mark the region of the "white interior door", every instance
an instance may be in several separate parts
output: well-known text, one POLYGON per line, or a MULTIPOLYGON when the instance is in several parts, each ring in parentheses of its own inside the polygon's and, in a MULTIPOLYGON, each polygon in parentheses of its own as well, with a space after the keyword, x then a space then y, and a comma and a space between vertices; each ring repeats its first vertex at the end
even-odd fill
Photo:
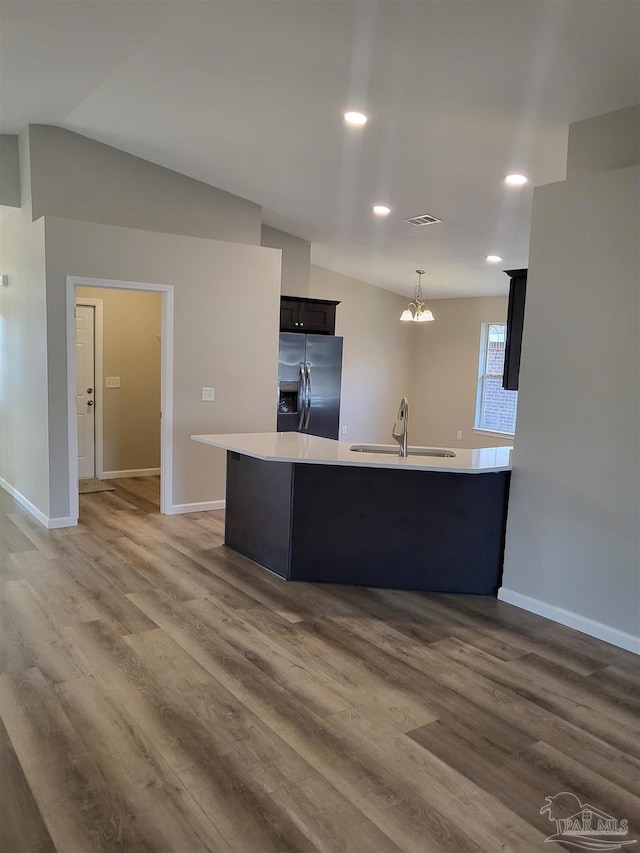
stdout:
POLYGON ((95 477, 95 310, 93 306, 77 304, 76 309, 76 337, 77 359, 76 392, 78 447, 78 470, 79 478, 95 477))

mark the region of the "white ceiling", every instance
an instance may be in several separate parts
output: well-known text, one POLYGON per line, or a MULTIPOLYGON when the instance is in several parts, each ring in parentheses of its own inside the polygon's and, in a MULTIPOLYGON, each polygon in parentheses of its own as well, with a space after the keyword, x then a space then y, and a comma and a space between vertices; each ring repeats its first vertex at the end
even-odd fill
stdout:
POLYGON ((313 262, 398 292, 411 293, 417 266, 426 269, 423 287, 429 297, 484 295, 507 292, 503 268, 526 266, 532 186, 564 179, 568 123, 639 102, 639 0, 321 0, 230 0, 226 2, 95 0, 0 3, 0 131, 16 134, 29 122, 60 125, 263 204, 264 222, 312 241, 313 262), (363 109, 371 118, 365 128, 345 128, 341 115, 346 108, 363 109), (440 217, 444 223, 420 229, 401 220, 424 212, 440 217), (507 188, 501 179, 510 171, 526 172, 532 183, 524 188, 507 188), (393 212, 385 221, 373 218, 371 205, 386 202, 393 212), (489 252, 505 259, 496 269, 484 263, 489 252))

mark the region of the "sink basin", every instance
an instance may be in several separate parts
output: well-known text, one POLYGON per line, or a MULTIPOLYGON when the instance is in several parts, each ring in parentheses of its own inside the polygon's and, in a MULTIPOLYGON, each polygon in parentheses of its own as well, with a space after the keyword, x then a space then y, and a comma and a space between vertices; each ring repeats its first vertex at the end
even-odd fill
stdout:
MULTIPOLYGON (((452 458, 456 456, 455 452, 451 450, 414 446, 408 446, 408 456, 423 456, 445 458, 452 458)), ((358 444, 350 447, 350 451, 357 452, 383 454, 395 456, 399 456, 399 449, 391 445, 372 445, 358 444)))

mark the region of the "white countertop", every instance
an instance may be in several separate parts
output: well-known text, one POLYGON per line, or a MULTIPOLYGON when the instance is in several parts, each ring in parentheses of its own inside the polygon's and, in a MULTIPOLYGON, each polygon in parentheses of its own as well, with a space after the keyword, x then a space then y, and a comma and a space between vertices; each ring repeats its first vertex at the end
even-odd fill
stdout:
POLYGON ((349 447, 358 444, 352 441, 338 441, 292 432, 280 433, 274 432, 191 436, 192 440, 267 461, 371 467, 457 473, 487 473, 511 470, 510 458, 512 447, 497 447, 476 449, 442 448, 436 449, 450 449, 457 455, 453 457, 410 456, 403 458, 396 454, 390 444, 390 455, 351 451, 349 447))

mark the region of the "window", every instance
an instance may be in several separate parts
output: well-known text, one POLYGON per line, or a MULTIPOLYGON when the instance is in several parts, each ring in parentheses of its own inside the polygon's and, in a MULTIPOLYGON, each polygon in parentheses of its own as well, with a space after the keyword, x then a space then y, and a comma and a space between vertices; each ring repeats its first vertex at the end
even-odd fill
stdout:
POLYGON ((517 391, 508 391, 501 388, 505 354, 506 324, 502 323, 482 323, 479 363, 475 428, 508 435, 514 435, 515 431, 517 411, 517 391))

